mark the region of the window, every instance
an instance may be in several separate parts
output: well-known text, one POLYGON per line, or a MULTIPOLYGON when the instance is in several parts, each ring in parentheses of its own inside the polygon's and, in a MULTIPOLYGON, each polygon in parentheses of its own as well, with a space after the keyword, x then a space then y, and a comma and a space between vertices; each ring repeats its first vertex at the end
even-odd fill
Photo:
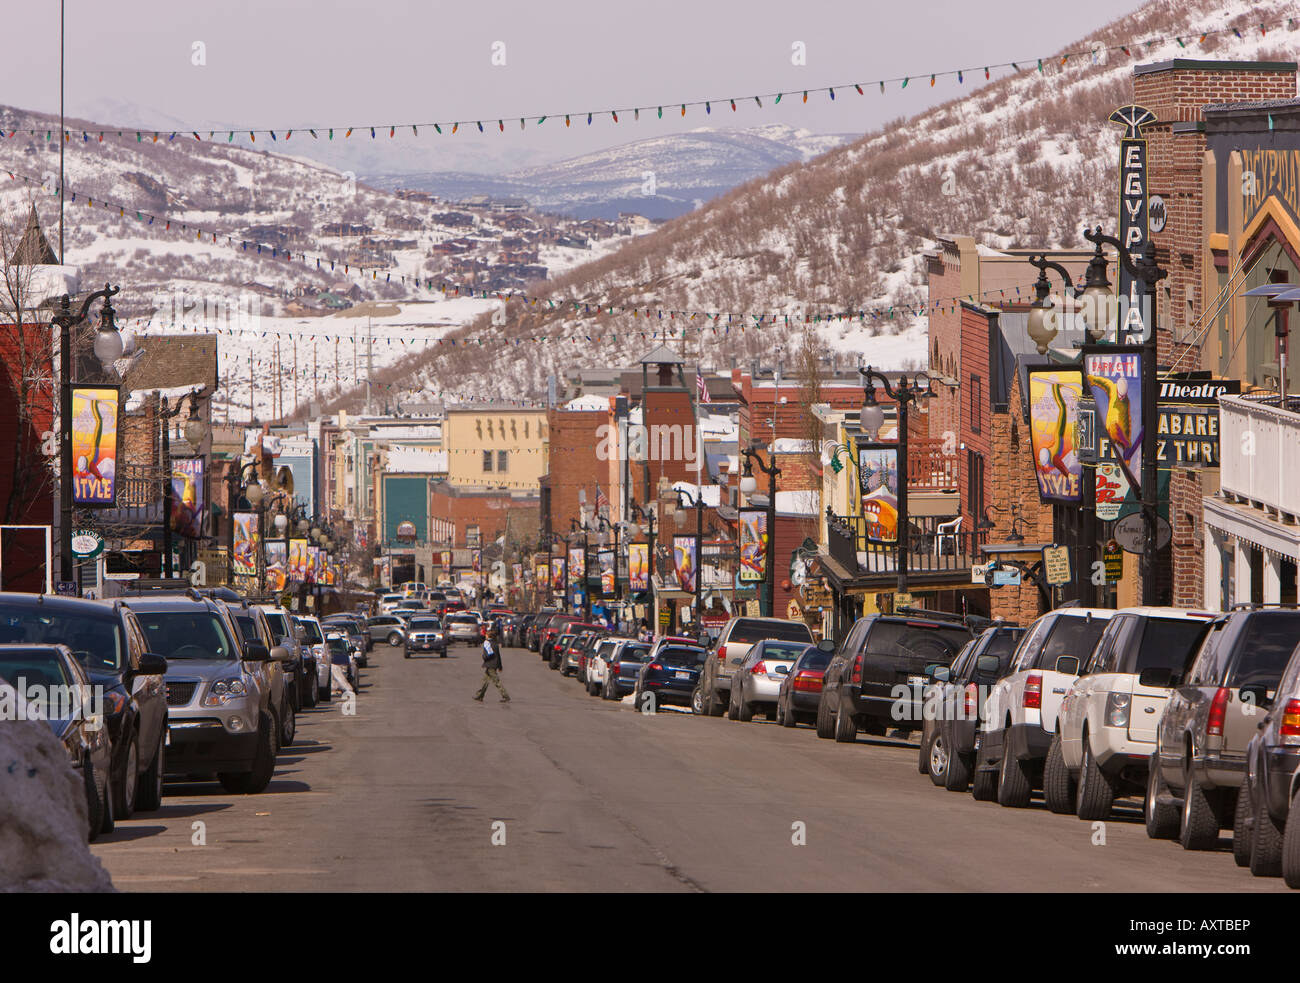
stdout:
POLYGON ((504 473, 508 471, 508 462, 509 452, 503 450, 497 452, 497 472, 504 473))
POLYGON ((985 484, 985 457, 968 447, 967 457, 968 511, 976 523, 983 517, 985 508, 984 488, 985 484))
POLYGON ((970 408, 972 432, 977 434, 981 432, 982 414, 982 381, 980 377, 972 374, 971 379, 971 403, 970 408))

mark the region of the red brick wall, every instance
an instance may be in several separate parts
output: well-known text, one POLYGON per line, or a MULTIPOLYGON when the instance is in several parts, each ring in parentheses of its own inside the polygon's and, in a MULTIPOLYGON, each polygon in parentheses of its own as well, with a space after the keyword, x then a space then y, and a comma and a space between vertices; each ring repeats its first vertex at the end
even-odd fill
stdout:
MULTIPOLYGON (((964 306, 954 311, 952 298, 962 295, 959 253, 940 248, 929 264, 929 299, 932 307, 928 313, 929 367, 931 375, 941 375, 959 379, 965 384, 962 367, 967 355, 962 342, 964 306), (939 301, 939 307, 932 306, 939 301)), ((946 431, 960 430, 960 410, 964 390, 951 391, 940 385, 930 405, 931 431, 937 436, 946 431)))
MULTIPOLYGON (((960 505, 964 529, 973 529, 982 516, 970 514, 970 477, 966 452, 960 449, 962 445, 982 455, 985 460, 985 486, 982 497, 986 503, 992 500, 987 485, 994 468, 992 457, 992 417, 990 393, 989 348, 989 316, 963 303, 961 311, 961 344, 963 371, 962 386, 957 395, 961 402, 959 424, 953 443, 958 454, 958 482, 960 505), (981 398, 973 403, 973 376, 978 376, 981 398), (979 415, 979 433, 975 429, 975 414, 977 406, 979 415)), ((945 435, 940 432, 933 435, 941 438, 945 435)))
POLYGON ((455 524, 455 547, 469 546, 467 535, 470 526, 479 526, 480 544, 488 543, 505 534, 508 514, 512 538, 522 534, 535 535, 538 522, 538 507, 536 499, 526 500, 513 499, 509 494, 453 493, 452 487, 444 482, 434 485, 430 493, 430 518, 450 521, 455 524))
POLYGON ((601 426, 614 425, 609 410, 551 410, 548 414, 550 441, 549 451, 550 525, 552 533, 564 535, 570 531, 570 520, 580 518, 579 492, 585 489, 588 506, 595 508, 597 485, 603 486, 606 495, 613 501, 613 491, 608 485, 608 462, 600 460, 597 452, 603 433, 601 426))
MULTIPOLYGON (((8 524, 52 524, 56 487, 48 460, 42 453, 42 435, 53 429, 54 389, 52 381, 28 388, 26 398, 27 420, 20 420, 18 409, 22 396, 22 374, 52 380, 50 329, 48 325, 0 326, 0 411, 0 522, 8 524)), ((37 592, 44 589, 44 532, 24 531, 5 533, 3 584, 4 590, 37 592)))
POLYGON ((1204 607, 1202 503, 1202 482, 1199 472, 1175 470, 1171 475, 1170 492, 1170 517, 1172 525, 1173 602, 1177 607, 1204 607))

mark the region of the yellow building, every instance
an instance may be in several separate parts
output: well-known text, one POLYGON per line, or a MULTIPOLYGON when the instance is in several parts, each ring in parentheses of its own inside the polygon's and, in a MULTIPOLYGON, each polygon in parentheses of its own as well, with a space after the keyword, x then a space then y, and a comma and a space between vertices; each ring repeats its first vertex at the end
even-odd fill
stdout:
POLYGON ((487 487, 533 492, 540 491, 540 478, 548 472, 548 429, 545 409, 502 403, 447 408, 442 440, 448 456, 448 480, 460 488, 487 487))

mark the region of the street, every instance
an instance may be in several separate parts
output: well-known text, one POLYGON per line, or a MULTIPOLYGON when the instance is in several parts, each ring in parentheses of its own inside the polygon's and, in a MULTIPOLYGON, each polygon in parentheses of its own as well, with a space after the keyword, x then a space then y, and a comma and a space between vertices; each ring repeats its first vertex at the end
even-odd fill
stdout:
POLYGON ((161 811, 137 815, 91 846, 122 891, 1141 891, 1198 892, 1287 890, 1279 878, 1255 878, 1233 865, 1226 831, 1217 852, 1194 853, 1146 838, 1138 802, 1126 799, 1122 816, 1095 832, 1092 824, 1048 813, 1037 798, 1029 810, 1011 810, 938 789, 917 772, 916 743, 861 738, 853 748, 817 739, 809 726, 787 731, 765 720, 746 724, 669 709, 651 716, 592 696, 523 649, 506 649, 502 679, 514 700, 505 706, 491 687, 482 706, 470 700, 482 677, 477 649, 456 645, 448 657, 402 658, 401 649, 379 644, 371 655, 354 716, 344 716, 339 700, 299 714, 298 743, 283 754, 270 788, 262 795, 232 796, 216 784, 168 783, 161 811))

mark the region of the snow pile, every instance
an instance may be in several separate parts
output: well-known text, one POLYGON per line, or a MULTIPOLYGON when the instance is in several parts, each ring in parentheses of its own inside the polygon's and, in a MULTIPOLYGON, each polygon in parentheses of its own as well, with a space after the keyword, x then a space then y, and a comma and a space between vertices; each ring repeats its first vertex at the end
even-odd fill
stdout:
POLYGON ((72 769, 62 745, 45 721, 29 720, 0 723, 0 892, 101 892, 114 890, 109 875, 89 850, 86 833, 89 822, 84 784, 79 774, 72 769))

